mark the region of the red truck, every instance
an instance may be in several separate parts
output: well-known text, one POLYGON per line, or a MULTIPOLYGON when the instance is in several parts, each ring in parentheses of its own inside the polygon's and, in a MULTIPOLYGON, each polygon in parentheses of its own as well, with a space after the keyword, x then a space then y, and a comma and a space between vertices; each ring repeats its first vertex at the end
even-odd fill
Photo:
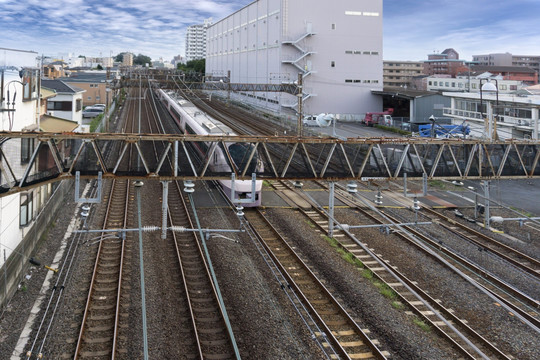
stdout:
POLYGON ((390 126, 392 125, 392 119, 391 115, 392 115, 394 110, 393 108, 389 108, 382 112, 370 112, 366 113, 365 117, 361 122, 361 123, 366 125, 367 126, 372 126, 375 124, 390 126))

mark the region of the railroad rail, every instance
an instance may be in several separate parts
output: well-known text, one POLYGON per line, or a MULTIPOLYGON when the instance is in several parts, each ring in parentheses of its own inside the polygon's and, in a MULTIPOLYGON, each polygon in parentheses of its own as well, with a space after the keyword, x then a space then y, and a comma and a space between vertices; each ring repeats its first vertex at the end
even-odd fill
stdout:
MULTIPOLYGON (((227 318, 224 314, 223 309, 219 300, 219 296, 214 285, 204 253, 197 235, 192 232, 185 232, 181 233, 171 232, 176 249, 176 253, 188 307, 187 311, 190 319, 196 351, 197 357, 204 359, 222 359, 239 357, 234 338, 227 326, 227 318)), ((174 192, 169 192, 169 222, 171 227, 178 227, 193 228, 191 217, 178 182, 173 182, 174 192)))
MULTIPOLYGON (((97 355, 108 356, 114 359, 117 352, 117 338, 121 311, 121 305, 124 262, 127 243, 122 239, 100 240, 96 260, 91 280, 89 292, 74 356, 74 359, 84 359, 93 358, 97 355)), ((127 224, 130 182, 125 181, 114 181, 109 197, 104 228, 124 228, 127 224)))
MULTIPOLYGON (((379 281, 394 292, 401 302, 407 306, 417 317, 427 324, 454 347, 464 356, 469 359, 479 359, 479 352, 485 354, 494 359, 510 359, 504 353, 469 326, 449 309, 445 308, 443 304, 429 295, 414 282, 389 264, 381 255, 372 253, 365 244, 360 244, 347 232, 335 229, 334 238, 342 249, 353 256, 379 281), (459 335, 460 333, 466 335, 466 339, 459 335)), ((328 216, 307 197, 302 198, 313 206, 309 209, 297 209, 317 227, 319 231, 328 236, 328 216)), ((279 182, 271 184, 277 189, 293 190, 289 184, 279 182)), ((339 198, 343 202, 347 203, 346 199, 339 198)))
MULTIPOLYGON (((433 217, 443 221, 439 221, 438 224, 453 233, 464 238, 482 248, 496 255, 512 264, 527 273, 531 275, 538 280, 540 280, 540 261, 496 240, 491 237, 469 227, 440 213, 433 209, 422 205, 423 212, 429 214, 433 217)), ((537 308, 540 308, 540 304, 538 304, 537 308)))
POLYGON ((262 241, 266 249, 283 273, 287 276, 289 285, 294 288, 324 331, 327 338, 340 356, 350 359, 358 358, 367 359, 386 359, 385 354, 377 348, 376 341, 369 338, 365 331, 363 331, 308 267, 268 221, 259 209, 250 209, 245 212, 245 216, 252 228, 262 241))
MULTIPOLYGON (((420 232, 412 226, 402 226, 402 228, 446 256, 461 272, 473 279, 476 283, 498 299, 537 328, 540 328, 540 315, 538 312, 538 301, 535 300, 480 268, 476 265, 456 254, 438 242, 420 232)), ((382 224, 388 221, 375 216, 366 210, 362 204, 348 196, 346 191, 341 189, 336 189, 336 195, 346 204, 354 208, 368 218, 377 223, 382 224)), ((395 232, 395 234, 423 252, 431 256, 432 254, 419 244, 400 232, 395 232)), ((402 222, 387 212, 381 212, 392 221, 399 223, 402 222)))

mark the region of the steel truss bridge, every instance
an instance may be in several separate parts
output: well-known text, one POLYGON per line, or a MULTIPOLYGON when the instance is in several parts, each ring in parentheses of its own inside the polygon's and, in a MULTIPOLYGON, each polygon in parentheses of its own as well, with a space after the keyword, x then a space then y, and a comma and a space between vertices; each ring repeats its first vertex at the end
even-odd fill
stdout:
POLYGON ((322 180, 330 181, 349 180, 364 181, 376 179, 397 179, 407 174, 408 179, 446 179, 450 180, 475 179, 530 178, 540 177, 540 142, 524 140, 489 142, 470 140, 406 138, 356 138, 340 139, 324 137, 220 136, 84 133, 0 132, 0 196, 6 196, 48 183, 68 179, 75 179, 78 171, 81 179, 108 178, 171 180, 206 180, 231 179, 233 171, 237 180, 251 180, 252 176, 248 171, 251 160, 258 156, 265 169, 256 174, 257 179, 322 180), (232 171, 224 172, 213 171, 211 162, 216 149, 221 148, 230 165, 234 163, 225 143, 238 143, 250 146, 249 157, 242 166, 232 165, 232 171), (125 159, 128 148, 134 155, 138 166, 126 165, 125 159), (208 150, 206 158, 200 160, 193 148, 201 146, 208 150), (157 156, 143 150, 160 143, 157 156))

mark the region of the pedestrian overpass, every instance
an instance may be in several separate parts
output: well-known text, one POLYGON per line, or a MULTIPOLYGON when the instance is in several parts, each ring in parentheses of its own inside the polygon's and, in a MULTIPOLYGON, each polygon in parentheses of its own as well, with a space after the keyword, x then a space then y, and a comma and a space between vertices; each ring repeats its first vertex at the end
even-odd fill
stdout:
POLYGON ((449 180, 478 179, 532 178, 540 176, 539 157, 540 141, 530 140, 488 141, 465 139, 387 138, 351 138, 263 136, 217 136, 90 133, 0 132, 0 197, 23 191, 52 182, 76 178, 78 173, 81 179, 94 179, 100 176, 104 179, 183 180, 207 180, 230 179, 232 174, 239 180, 251 180, 250 165, 253 159, 258 159, 262 165, 256 175, 257 179, 270 180, 313 180, 336 181, 342 180, 365 181, 376 179, 396 179, 406 175, 408 179, 445 179, 449 180), (231 142, 249 145, 248 159, 244 159, 243 165, 231 165, 233 157, 224 145, 231 142), (223 149, 231 170, 218 172, 213 169, 214 153, 217 148, 223 149), (205 149, 206 156, 201 156, 196 149, 205 149))

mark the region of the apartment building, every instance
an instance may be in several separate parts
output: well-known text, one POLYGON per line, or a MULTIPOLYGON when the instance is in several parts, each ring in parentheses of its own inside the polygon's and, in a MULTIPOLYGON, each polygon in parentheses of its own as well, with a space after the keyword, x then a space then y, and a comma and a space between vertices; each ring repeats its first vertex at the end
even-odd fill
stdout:
POLYGON ((454 77, 461 71, 467 69, 465 60, 459 59, 459 53, 450 47, 449 49, 445 49, 442 53, 437 53, 428 55, 428 60, 423 61, 424 65, 424 74, 429 75, 449 75, 454 77))
MULTIPOLYGON (((301 75, 303 83, 303 114, 337 113, 341 118, 361 118, 366 112, 382 110, 382 99, 370 91, 383 89, 382 30, 382 0, 359 2, 355 0, 338 0, 330 2, 320 2, 313 6, 313 1, 305 0, 290 1, 272 0, 261 0, 252 3, 212 25, 208 29, 206 63, 206 73, 218 76, 231 76, 230 81, 236 83, 294 83, 301 75)), ((274 111, 296 111, 298 104, 297 96, 283 93, 248 92, 234 95, 243 101, 274 111)))
POLYGON ((508 53, 497 53, 481 55, 473 55, 473 62, 478 65, 485 66, 516 66, 530 68, 534 70, 540 75, 540 55, 515 55, 508 53))
POLYGON ((417 61, 396 61, 384 60, 383 63, 383 82, 385 87, 388 86, 411 87, 412 78, 422 75, 424 69, 423 62, 417 61))
POLYGON ((206 56, 206 52, 207 30, 212 23, 211 19, 205 19, 204 24, 194 25, 188 26, 186 30, 185 50, 186 52, 186 62, 199 59, 204 59, 206 56))
POLYGON ((133 66, 133 54, 128 52, 124 52, 126 53, 123 53, 123 58, 122 65, 125 66, 133 66))

